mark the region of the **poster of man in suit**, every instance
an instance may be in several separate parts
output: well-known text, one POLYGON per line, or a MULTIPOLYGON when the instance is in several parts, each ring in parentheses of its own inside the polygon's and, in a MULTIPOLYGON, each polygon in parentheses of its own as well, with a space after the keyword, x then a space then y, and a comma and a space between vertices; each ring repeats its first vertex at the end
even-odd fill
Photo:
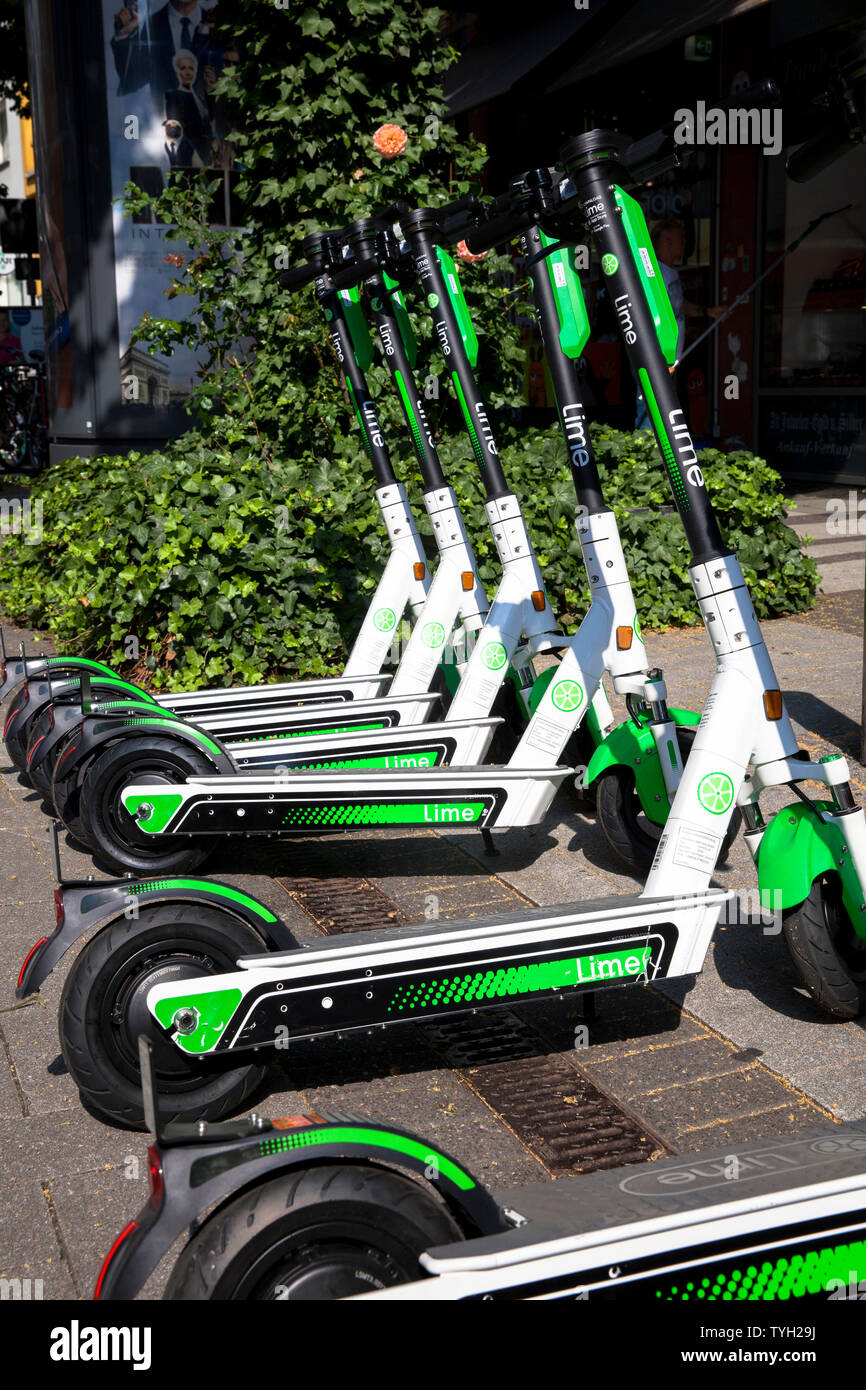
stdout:
MULTIPOLYGON (((231 114, 213 91, 226 65, 238 58, 232 29, 218 12, 227 8, 217 0, 102 0, 113 199, 121 200, 127 181, 155 193, 190 169, 222 173, 224 190, 214 198, 213 222, 229 223, 234 148, 228 138, 232 130, 231 114)), ((176 270, 165 256, 183 251, 177 243, 166 244, 170 230, 151 214, 127 218, 118 200, 113 211, 121 361, 130 365, 130 334, 146 312, 158 317, 183 316, 190 311, 185 296, 169 299, 164 295, 176 270)), ((193 352, 178 349, 170 359, 157 359, 168 373, 159 403, 172 404, 185 398, 193 382, 196 362, 193 352)), ((129 371, 120 381, 124 405, 155 404, 129 371)))

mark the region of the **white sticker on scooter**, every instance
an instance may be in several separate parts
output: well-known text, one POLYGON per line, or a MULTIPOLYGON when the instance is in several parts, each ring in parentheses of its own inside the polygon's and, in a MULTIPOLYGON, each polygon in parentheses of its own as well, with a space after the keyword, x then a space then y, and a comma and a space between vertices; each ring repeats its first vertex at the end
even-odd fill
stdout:
POLYGON ((563 735, 561 727, 549 721, 537 718, 533 723, 531 732, 526 735, 526 745, 558 754, 563 744, 563 735))
POLYGON ((678 830, 673 859, 673 863, 678 866, 711 873, 715 866, 723 838, 685 826, 681 826, 678 830))

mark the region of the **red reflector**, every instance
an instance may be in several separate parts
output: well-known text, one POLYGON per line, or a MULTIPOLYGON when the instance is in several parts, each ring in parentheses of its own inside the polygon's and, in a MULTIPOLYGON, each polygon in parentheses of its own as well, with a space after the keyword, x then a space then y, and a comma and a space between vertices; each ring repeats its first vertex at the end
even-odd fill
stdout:
POLYGON ((46 736, 44 733, 35 742, 28 751, 27 758, 27 767, 29 767, 36 750, 46 736))
POLYGON ((47 938, 43 937, 37 941, 28 953, 22 965, 19 975, 17 985, 20 988, 28 964, 37 950, 46 942, 47 938))
POLYGON ((318 1123, 325 1124, 325 1119, 314 1112, 309 1113, 271 1119, 271 1124, 274 1129, 283 1131, 307 1127, 318 1123))
POLYGON ((110 1264, 113 1258, 121 1245, 134 1230, 138 1228, 138 1221, 132 1220, 119 1235, 105 1258, 98 1277, 93 1296, 94 1300, 99 1300, 102 1286, 110 1264))
POLYGON ((148 1146, 147 1153, 151 1194, 151 1206, 157 1211, 162 1204, 164 1192, 164 1175, 160 1152, 157 1145, 148 1146))
POLYGON ((63 921, 65 913, 62 890, 58 887, 54 892, 55 915, 56 919, 56 927, 59 929, 63 921))
POLYGON ((23 698, 21 704, 16 706, 9 714, 4 728, 3 737, 6 737, 12 723, 25 704, 29 703, 29 685, 25 683, 23 689, 23 698))

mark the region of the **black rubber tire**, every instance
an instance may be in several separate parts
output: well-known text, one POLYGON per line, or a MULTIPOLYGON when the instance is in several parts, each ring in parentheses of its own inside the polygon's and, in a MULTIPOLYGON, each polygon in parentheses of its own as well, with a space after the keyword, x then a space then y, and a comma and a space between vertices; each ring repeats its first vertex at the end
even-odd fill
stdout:
POLYGON ((426 1277, 418 1258, 425 1249, 462 1239, 459 1227, 433 1193, 404 1175, 360 1164, 322 1165, 284 1173, 250 1189, 216 1212, 186 1246, 173 1270, 163 1296, 167 1300, 326 1301, 426 1277))
POLYGON ((30 739, 30 730, 34 716, 20 716, 19 711, 26 708, 26 704, 23 700, 24 681, 12 691, 7 705, 4 723, 4 730, 15 713, 17 716, 8 734, 4 734, 4 741, 7 753, 14 766, 26 777, 27 773, 27 751, 30 739))
MULTIPOLYGON (((661 828, 652 826, 643 819, 641 805, 636 791, 634 774, 630 768, 618 766, 605 771, 596 781, 597 791, 596 805, 598 822, 612 851, 632 870, 643 876, 651 867, 658 845, 661 828)), ((742 824, 742 814, 736 806, 728 822, 716 864, 723 864, 742 824)), ((694 741, 697 726, 676 726, 680 754, 685 764, 694 741)))
POLYGON ((783 931, 791 958, 807 989, 820 1008, 835 1018, 856 1019, 866 1012, 866 941, 857 935, 842 899, 841 881, 836 873, 827 873, 814 881, 809 896, 797 907, 784 914, 783 931))
POLYGON ((53 770, 59 745, 53 750, 50 756, 39 761, 34 766, 31 755, 37 751, 34 747, 36 740, 45 736, 50 732, 48 709, 44 708, 32 727, 27 752, 27 768, 26 773, 32 786, 38 791, 49 805, 53 808, 52 795, 53 770))
POLYGON ((196 1121, 201 1118, 215 1120, 238 1109, 266 1075, 268 1063, 190 1059, 163 1035, 144 1007, 144 995, 158 970, 160 984, 169 982, 171 965, 179 978, 234 971, 238 957, 265 952, 266 944, 252 928, 228 913, 211 906, 185 902, 143 906, 136 920, 119 919, 92 938, 79 954, 65 982, 59 1008, 58 1023, 62 1055, 83 1099, 99 1112, 127 1127, 145 1128, 136 1040, 142 1031, 153 1040, 154 1071, 164 1119, 196 1121))
POLYGON ((201 752, 179 738, 137 736, 110 743, 89 764, 81 787, 79 815, 81 837, 101 862, 112 872, 154 875, 191 871, 205 860, 216 842, 215 836, 149 836, 140 830, 119 801, 121 789, 135 781, 176 784, 191 776, 214 774, 214 766, 201 752))

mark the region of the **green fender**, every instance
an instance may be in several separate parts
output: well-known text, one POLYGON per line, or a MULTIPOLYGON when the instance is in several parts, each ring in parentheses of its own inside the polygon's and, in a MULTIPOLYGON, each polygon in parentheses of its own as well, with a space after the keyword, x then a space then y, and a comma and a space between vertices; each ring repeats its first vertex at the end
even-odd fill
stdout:
MULTIPOLYGON (((643 811, 649 820, 658 825, 664 825, 669 812, 670 804, 653 734, 648 724, 638 726, 629 718, 616 727, 597 748, 590 761, 583 785, 588 786, 605 771, 616 766, 628 767, 634 772, 636 787, 643 811)), ((671 706, 668 713, 676 726, 694 726, 700 722, 700 715, 692 711, 671 706)))
MULTIPOLYGON (((805 900, 815 879, 830 871, 838 874, 842 884, 843 902, 858 936, 866 938, 866 899, 846 845, 843 827, 836 823, 819 820, 812 807, 797 801, 779 811, 767 827, 760 841, 757 863, 761 903, 771 910, 793 908, 805 900)), ((813 805, 823 811, 834 812, 832 802, 818 801, 813 805)))

